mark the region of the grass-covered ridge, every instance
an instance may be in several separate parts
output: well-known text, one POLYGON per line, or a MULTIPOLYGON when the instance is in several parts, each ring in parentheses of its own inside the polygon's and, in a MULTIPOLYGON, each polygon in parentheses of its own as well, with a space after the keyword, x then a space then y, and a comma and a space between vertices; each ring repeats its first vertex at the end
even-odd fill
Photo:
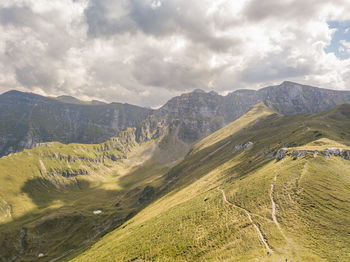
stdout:
POLYGON ((266 261, 283 261, 287 258, 293 261, 350 261, 350 218, 350 161, 336 157, 326 158, 320 155, 313 157, 307 156, 295 159, 286 157, 280 161, 275 161, 275 155, 281 147, 306 147, 317 144, 324 147, 342 144, 346 149, 350 144, 350 106, 344 105, 332 110, 313 115, 295 115, 283 116, 272 112, 258 117, 259 121, 252 121, 235 130, 235 122, 223 131, 221 130, 197 144, 191 154, 183 161, 169 171, 165 177, 168 181, 160 198, 148 206, 122 226, 107 235, 72 261, 266 261), (248 147, 237 146, 249 143, 248 147), (260 238, 259 231, 264 240, 260 238))

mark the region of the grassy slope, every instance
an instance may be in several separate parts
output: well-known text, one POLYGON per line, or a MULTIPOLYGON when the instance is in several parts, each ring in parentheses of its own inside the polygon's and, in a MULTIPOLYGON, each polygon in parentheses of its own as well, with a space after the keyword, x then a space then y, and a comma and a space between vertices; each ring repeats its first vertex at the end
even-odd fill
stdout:
POLYGON ((281 261, 286 258, 296 261, 349 261, 350 248, 350 161, 334 157, 326 159, 321 156, 314 158, 309 156, 295 160, 289 156, 277 163, 272 156, 277 149, 285 146, 306 148, 315 144, 308 144, 323 138, 329 138, 315 143, 322 148, 337 144, 345 148, 350 145, 350 106, 344 105, 329 111, 314 115, 298 115, 280 116, 259 105, 258 117, 250 116, 243 121, 244 117, 238 120, 225 129, 213 134, 195 146, 192 154, 166 174, 167 185, 163 187, 163 195, 119 228, 110 233, 73 261, 242 261, 281 261), (253 222, 259 229, 273 252, 271 256, 267 256, 265 247, 259 239, 256 228, 249 220, 246 211, 250 214, 253 222), (254 143, 252 148, 235 151, 234 146, 250 141, 254 143), (280 228, 274 223, 270 193, 276 205, 276 218, 280 228), (220 189, 224 190, 227 199, 232 205, 224 202, 220 189), (239 123, 240 128, 235 128, 235 123, 239 123), (271 194, 271 184, 275 186, 271 194), (259 117, 260 121, 253 121, 259 117))
POLYGON ((199 142, 193 146, 193 151, 190 153, 195 153, 212 145, 223 140, 234 133, 242 129, 247 127, 255 122, 261 121, 260 119, 273 113, 275 113, 271 109, 266 107, 263 102, 261 102, 255 106, 248 112, 240 118, 223 128, 203 139, 199 142))
POLYGON ((1 158, 0 163, 0 261, 10 261, 20 257, 21 261, 32 261, 38 259, 38 253, 44 253, 43 261, 47 261, 61 256, 66 253, 86 244, 91 240, 118 226, 133 215, 150 201, 153 195, 148 196, 143 191, 146 186, 155 187, 160 183, 159 178, 168 171, 175 161, 184 156, 188 149, 176 142, 171 132, 160 142, 164 148, 176 148, 175 152, 168 149, 164 150, 157 145, 157 141, 150 141, 140 145, 135 142, 134 134, 132 128, 120 133, 119 138, 113 138, 105 143, 94 145, 71 144, 65 145, 56 142, 44 144, 33 149, 1 158), (98 215, 93 214, 93 210, 102 210, 102 214, 98 215), (166 152, 167 158, 159 158, 166 152), (25 232, 21 239, 21 233, 25 232))

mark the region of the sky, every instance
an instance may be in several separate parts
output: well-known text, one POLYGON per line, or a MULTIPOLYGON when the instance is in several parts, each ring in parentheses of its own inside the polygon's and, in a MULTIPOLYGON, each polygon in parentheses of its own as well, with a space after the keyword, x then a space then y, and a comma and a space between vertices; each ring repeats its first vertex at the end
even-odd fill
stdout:
POLYGON ((173 96, 199 88, 207 91, 214 90, 222 95, 243 88, 257 89, 269 85, 278 84, 286 80, 333 89, 350 89, 350 0, 234 0, 42 0, 0 0, 0 93, 13 89, 50 96, 71 95, 84 100, 97 99, 109 102, 124 102, 150 107, 160 106, 173 96))

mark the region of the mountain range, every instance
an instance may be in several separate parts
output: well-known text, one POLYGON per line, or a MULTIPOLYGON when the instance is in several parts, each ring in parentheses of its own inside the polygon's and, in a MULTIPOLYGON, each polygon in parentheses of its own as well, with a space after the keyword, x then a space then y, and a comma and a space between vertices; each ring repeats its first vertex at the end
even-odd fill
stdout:
POLYGON ((196 90, 171 99, 163 106, 157 110, 139 107, 127 104, 115 103, 106 104, 98 101, 86 102, 67 96, 63 96, 56 98, 45 97, 30 93, 25 93, 17 91, 10 91, 0 95, 0 156, 20 151, 26 148, 31 148, 39 143, 54 141, 65 143, 100 143, 112 137, 117 136, 120 131, 130 127, 137 127, 137 141, 147 140, 155 135, 159 135, 159 123, 166 126, 175 125, 179 128, 178 133, 179 139, 186 142, 194 142, 223 127, 244 114, 254 105, 260 102, 264 102, 270 107, 283 114, 310 113, 316 113, 344 103, 350 103, 350 91, 339 91, 323 89, 289 82, 284 82, 277 86, 272 86, 256 90, 238 90, 231 93, 226 96, 222 96, 213 91, 208 93, 201 90, 196 90))
POLYGON ((233 261, 350 261, 350 245, 350 91, 336 91, 287 82, 278 85, 255 90, 237 90, 225 96, 212 92, 197 90, 171 99, 159 109, 149 109, 121 103, 86 102, 67 96, 52 98, 12 90, 0 96, 0 261, 233 261))

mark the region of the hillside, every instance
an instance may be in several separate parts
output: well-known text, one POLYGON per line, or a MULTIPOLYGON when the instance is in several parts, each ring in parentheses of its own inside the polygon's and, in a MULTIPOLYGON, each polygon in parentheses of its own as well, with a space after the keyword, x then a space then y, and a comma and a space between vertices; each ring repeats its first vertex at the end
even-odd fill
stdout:
POLYGON ((84 143, 88 144, 101 143, 112 137, 117 136, 120 131, 130 127, 136 128, 137 141, 159 137, 164 133, 158 133, 159 125, 164 126, 163 131, 172 127, 176 126, 178 139, 188 144, 195 143, 230 123, 248 112, 252 106, 262 102, 281 114, 310 113, 317 113, 345 103, 350 103, 350 92, 330 90, 288 82, 284 82, 280 85, 263 88, 259 90, 237 90, 223 97, 215 92, 206 92, 198 90, 170 99, 166 104, 157 110, 153 110, 127 104, 116 103, 106 104, 97 101, 85 102, 69 96, 63 96, 56 98, 43 97, 35 94, 12 91, 0 95, 0 156, 34 147, 37 143, 57 141, 63 143, 84 143))
POLYGON ((155 197, 156 188, 163 183, 161 177, 188 152, 188 146, 177 141, 173 133, 168 133, 156 140, 152 140, 142 143, 136 142, 136 129, 131 128, 119 133, 118 137, 112 138, 104 143, 88 145, 80 144, 73 144, 65 145, 57 142, 43 143, 32 149, 0 158, 0 261, 34 261, 38 259, 39 254, 44 253, 43 261, 54 261, 78 248, 86 245, 112 229, 118 227, 146 205, 155 197))
POLYGON ((24 93, 16 91, 10 91, 0 96, 0 156, 34 147, 38 143, 46 142, 77 143, 84 143, 88 144, 101 143, 112 137, 116 136, 121 131, 129 127, 135 127, 148 115, 153 111, 151 110, 126 104, 115 103, 109 104, 90 104, 67 102, 66 100, 49 98, 29 93, 24 93))
POLYGON ((106 236, 72 261, 269 261, 283 261, 287 258, 293 261, 349 261, 350 247, 349 229, 350 195, 350 161, 342 155, 333 154, 329 156, 311 153, 292 155, 294 150, 317 150, 321 152, 335 147, 349 153, 350 139, 350 106, 346 104, 318 114, 291 115, 283 116, 274 112, 260 104, 258 110, 254 109, 259 116, 249 115, 248 120, 260 119, 257 121, 246 121, 241 118, 225 129, 220 130, 197 144, 191 154, 183 161, 174 167, 164 176, 167 181, 162 187, 160 197, 120 227, 106 236), (288 148, 288 153, 281 159, 275 159, 281 148, 288 148), (235 129, 235 123, 242 127, 235 129), (261 110, 266 112, 261 116, 261 110))
POLYGON ((348 261, 349 248, 349 185, 350 105, 343 105, 315 114, 294 114, 284 115, 269 107, 266 102, 253 106, 250 111, 232 123, 196 143, 181 140, 181 126, 188 116, 162 121, 154 114, 140 122, 139 128, 128 128, 102 144, 63 144, 58 142, 42 143, 34 148, 0 158, 0 261, 67 261, 73 259, 77 261, 173 261, 184 260, 189 261, 218 260, 245 261, 253 260, 280 261, 286 257, 299 261, 348 261))

